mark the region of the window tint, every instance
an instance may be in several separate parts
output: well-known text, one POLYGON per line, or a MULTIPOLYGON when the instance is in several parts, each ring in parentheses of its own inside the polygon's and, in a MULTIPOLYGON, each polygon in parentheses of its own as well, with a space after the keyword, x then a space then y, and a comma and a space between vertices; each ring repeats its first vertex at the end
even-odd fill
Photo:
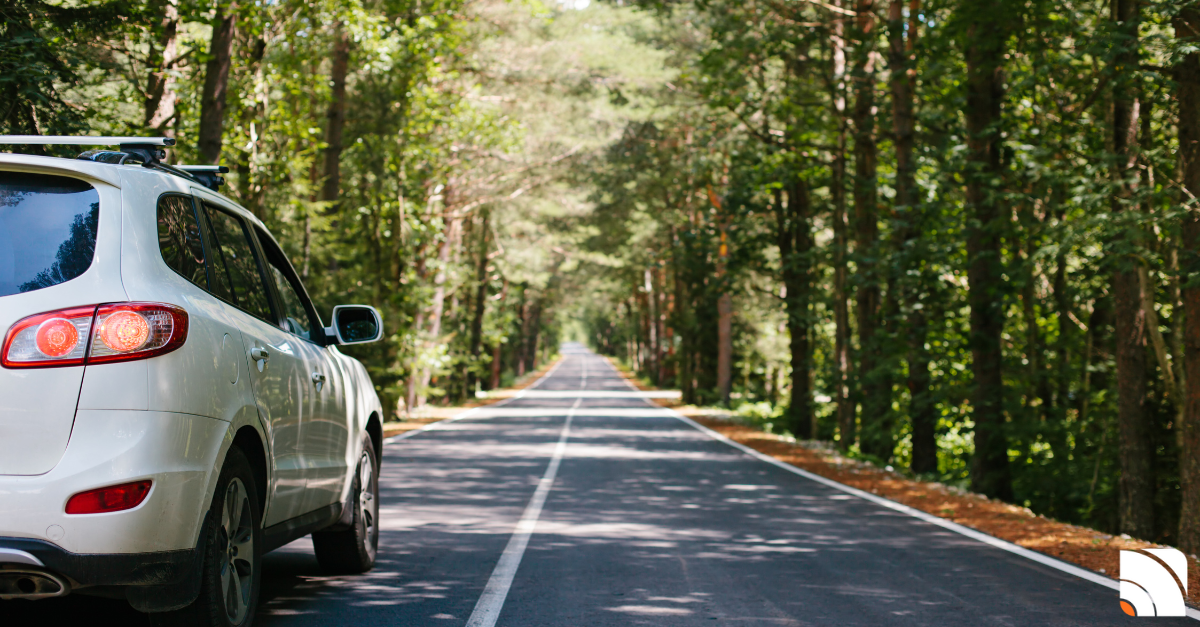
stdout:
POLYGON ((94 256, 99 214, 99 194, 90 184, 77 179, 58 176, 10 172, 0 172, 0 297, 50 287, 76 278, 89 268, 94 256))
POLYGON ((176 272, 197 286, 207 289, 208 283, 206 273, 204 251, 194 205, 191 198, 177 195, 168 195, 160 198, 157 210, 158 234, 160 251, 165 262, 176 272))
POLYGON ((269 237, 259 231, 258 236, 259 242, 265 254, 270 272, 279 292, 287 330, 305 339, 313 340, 312 329, 319 325, 311 318, 308 307, 304 304, 308 301, 303 295, 303 290, 292 268, 284 255, 269 237))
POLYGON ((213 238, 213 265, 214 275, 221 274, 223 279, 217 281, 215 293, 247 312, 266 321, 273 321, 264 283, 249 235, 240 219, 204 202, 205 215, 211 227, 213 238))

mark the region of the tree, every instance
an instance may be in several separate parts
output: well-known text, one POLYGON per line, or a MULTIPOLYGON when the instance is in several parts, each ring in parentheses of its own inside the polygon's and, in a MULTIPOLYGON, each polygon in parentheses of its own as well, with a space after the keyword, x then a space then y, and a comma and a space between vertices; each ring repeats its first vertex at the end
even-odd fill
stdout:
POLYGON ((214 17, 211 41, 209 46, 199 120, 198 144, 202 160, 206 163, 217 164, 221 154, 223 135, 225 131, 225 115, 228 85, 237 16, 237 5, 233 1, 228 4, 219 6, 214 17))
POLYGON ((1008 218, 1004 214, 1000 183, 1004 177, 1001 161, 1000 131, 1003 125, 1002 106, 1004 95, 1003 70, 1005 49, 1012 17, 1008 3, 1003 0, 964 0, 961 9, 964 54, 966 63, 966 125, 967 139, 966 202, 970 209, 967 244, 970 316, 970 340, 973 372, 972 415, 975 425, 971 480, 973 488, 986 495, 1008 500, 1013 498, 1005 428, 1001 338, 1004 326, 1003 297, 1005 291, 1001 251, 1002 230, 1008 218))
POLYGON ((1182 495, 1179 536, 1179 548, 1188 553, 1200 552, 1200 325, 1193 323, 1200 319, 1200 254, 1200 219, 1196 199, 1200 194, 1200 52, 1194 47, 1200 32, 1200 11, 1193 7, 1185 7, 1174 18, 1175 38, 1189 47, 1180 60, 1175 73, 1179 111, 1178 133, 1180 170, 1186 210, 1183 220, 1184 279, 1183 298, 1184 314, 1191 323, 1184 327, 1184 338, 1186 387, 1184 416, 1180 428, 1181 434, 1180 468, 1182 495))
POLYGON ((863 429, 860 435, 862 450, 866 453, 885 460, 891 458, 893 442, 891 419, 891 382, 882 359, 883 340, 879 332, 881 292, 879 271, 879 240, 877 206, 877 151, 875 133, 876 86, 875 65, 877 54, 875 50, 875 9, 873 0, 857 0, 855 26, 856 43, 852 76, 855 96, 852 118, 855 169, 853 186, 856 278, 858 283, 856 298, 859 345, 858 380, 862 395, 863 429))
MULTIPOLYGON (((1137 238, 1127 231, 1114 242, 1118 252, 1112 283, 1114 301, 1121 469, 1119 508, 1122 531, 1140 538, 1153 537, 1153 483, 1150 442, 1145 413, 1146 381, 1146 322, 1142 302, 1142 288, 1136 258, 1129 248, 1137 246, 1137 238)), ((1112 178, 1116 192, 1112 197, 1112 212, 1118 214, 1137 209, 1131 204, 1136 177, 1138 115, 1140 103, 1135 78, 1140 55, 1138 51, 1139 3, 1132 0, 1115 0, 1113 13, 1117 35, 1112 71, 1114 75, 1112 130, 1114 160, 1112 178)))
POLYGON ((78 44, 108 29, 124 7, 116 2, 84 7, 62 6, 38 0, 14 0, 0 7, 0 94, 0 122, 3 132, 9 134, 74 134, 86 129, 89 111, 85 105, 70 101, 62 90, 79 84, 82 79, 79 70, 84 61, 78 44))
POLYGON ((922 273, 920 237, 924 228, 923 209, 916 185, 914 145, 915 137, 914 92, 916 71, 914 55, 921 25, 917 17, 920 13, 920 0, 911 0, 908 4, 908 20, 904 19, 904 0, 891 0, 888 13, 889 66, 893 111, 892 115, 895 152, 895 211, 897 224, 893 227, 896 253, 900 260, 897 275, 893 283, 898 291, 905 317, 907 372, 907 385, 910 397, 910 416, 912 427, 912 470, 917 473, 932 473, 938 470, 936 434, 937 415, 930 389, 931 379, 929 371, 930 355, 926 348, 927 324, 923 292, 929 279, 922 273))

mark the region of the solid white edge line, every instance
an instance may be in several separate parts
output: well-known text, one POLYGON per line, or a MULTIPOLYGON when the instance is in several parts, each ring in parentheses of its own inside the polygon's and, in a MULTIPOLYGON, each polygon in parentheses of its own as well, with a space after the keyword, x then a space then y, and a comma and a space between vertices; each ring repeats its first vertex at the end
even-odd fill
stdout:
POLYGON ((552 487, 565 452, 574 413, 583 400, 579 398, 568 412, 562 431, 548 466, 490 577, 465 627, 493 627, 497 621, 530 539, 535 529, 545 502, 552 487))
MULTIPOLYGON (((670 408, 665 408, 643 400, 714 439, 733 447, 751 456, 789 472, 919 519, 978 541, 1094 583, 1119 591, 1119 582, 1089 570, 941 518, 877 495, 846 485, 786 463, 733 440, 697 422, 670 408)), ((1200 620, 1200 610, 1187 607, 1187 617, 1200 620)), ((633 389, 638 389, 625 379, 626 384, 633 389)))
POLYGON ((516 395, 493 404, 480 406, 466 410, 450 418, 439 421, 384 439, 383 444, 385 445, 409 438, 428 431, 435 430, 445 425, 465 419, 478 412, 485 409, 499 407, 525 396, 526 391, 534 388, 551 376, 566 359, 562 356, 551 369, 529 386, 518 391, 516 395))

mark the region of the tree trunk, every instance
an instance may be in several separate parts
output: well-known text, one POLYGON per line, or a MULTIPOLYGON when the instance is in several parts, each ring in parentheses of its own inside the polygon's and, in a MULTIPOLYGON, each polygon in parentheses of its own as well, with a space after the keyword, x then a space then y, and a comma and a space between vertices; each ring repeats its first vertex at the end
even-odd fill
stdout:
POLYGON ((888 17, 889 63, 893 109, 893 129, 896 158, 895 199, 897 226, 898 253, 902 261, 901 268, 896 284, 906 313, 905 332, 907 347, 906 356, 908 368, 907 385, 910 397, 909 413, 912 421, 912 453, 911 468, 916 474, 937 472, 936 411, 930 391, 929 353, 925 348, 927 330, 926 313, 922 297, 921 260, 917 247, 923 222, 921 206, 916 193, 914 151, 914 81, 916 73, 914 54, 919 24, 916 18, 920 10, 920 0, 909 0, 909 22, 906 27, 903 14, 904 0, 891 0, 888 17))
MULTIPOLYGON (((497 341, 492 349, 491 368, 491 376, 488 389, 493 390, 498 389, 500 386, 503 358, 503 342, 497 341)), ((496 309, 502 312, 507 298, 509 283, 507 277, 503 281, 502 288, 498 298, 496 309)))
POLYGON ((215 16, 209 50, 210 58, 207 63, 201 102, 200 121, 198 135, 198 143, 202 162, 209 164, 218 164, 221 152, 226 101, 236 22, 236 3, 231 2, 228 6, 218 8, 215 16))
MULTIPOLYGON (((1065 420, 1070 394, 1070 384, 1072 377, 1070 372, 1072 340, 1077 328, 1071 318, 1071 298, 1067 291, 1067 282, 1066 277, 1067 265, 1066 250, 1060 248, 1055 260, 1055 269, 1052 288, 1056 311, 1058 338, 1056 344, 1057 373, 1058 387, 1055 396, 1055 405, 1058 410, 1057 419, 1065 420)), ((1061 225, 1065 212, 1060 203, 1056 201, 1056 222, 1061 225)))
MULTIPOLYGON (((854 444, 856 437, 856 424, 855 405, 850 395, 850 331, 847 295, 847 238, 845 185, 846 169, 846 115, 845 82, 846 70, 845 47, 845 18, 835 14, 832 33, 833 91, 832 98, 837 124, 836 150, 831 163, 832 175, 830 190, 833 206, 833 301, 835 332, 834 363, 834 392, 840 449, 845 452, 854 444)), ((842 2, 835 0, 839 7, 842 2)))
POLYGON ((1003 66, 1009 19, 1003 5, 992 0, 973 0, 964 6, 968 25, 965 44, 967 101, 966 106, 967 146, 966 197, 968 208, 967 244, 970 317, 970 339, 974 385, 971 397, 975 451, 970 467, 972 488, 988 496, 1008 500, 1013 498, 1005 424, 1002 364, 1003 303, 1005 289, 1001 256, 1001 236, 1007 217, 995 182, 1002 179, 1000 130, 1004 92, 1003 66))
MULTIPOLYGON (((680 334, 680 349, 677 356, 678 364, 677 375, 681 392, 681 399, 684 404, 694 404, 698 402, 693 369, 695 340, 691 322, 691 311, 687 301, 688 289, 682 273, 681 262, 678 256, 672 256, 673 281, 675 290, 674 297, 676 305, 675 318, 672 325, 680 334)), ((671 236, 674 243, 673 249, 679 248, 682 243, 671 228, 671 236)))
POLYGON ((492 353, 490 369, 490 373, 489 390, 497 390, 500 386, 502 367, 502 352, 503 342, 497 341, 492 349, 492 353))
MULTIPOLYGON (((1167 241, 1165 273, 1168 277, 1167 284, 1168 303, 1171 307, 1170 329, 1167 339, 1173 378, 1175 382, 1176 406, 1176 416, 1175 423, 1177 440, 1183 437, 1182 426, 1186 420, 1186 378, 1184 369, 1185 353, 1183 346, 1184 325, 1186 318, 1181 299, 1179 276, 1179 239, 1172 238, 1167 241)), ((1182 444, 1181 439, 1177 443, 1182 444)))
POLYGON ((646 294, 648 324, 650 360, 648 370, 649 375, 656 386, 660 383, 659 369, 660 357, 660 345, 661 331, 659 327, 659 310, 658 295, 654 283, 654 272, 649 268, 645 268, 643 276, 643 281, 646 294))
MULTIPOLYGON (((1181 295, 1186 322, 1174 325, 1184 334, 1186 405, 1181 432, 1180 468, 1182 501, 1178 545, 1185 553, 1194 554, 1200 552, 1200 286, 1195 282, 1200 269, 1200 208, 1196 200, 1200 197, 1200 54, 1193 49, 1177 65, 1175 76, 1178 91, 1179 113, 1178 123, 1180 171, 1185 195, 1185 203, 1189 210, 1183 222, 1181 295)), ((1200 9, 1193 6, 1181 9, 1174 21, 1175 37, 1193 43, 1200 35, 1200 9)))
MULTIPOLYGON (((726 274, 726 265, 728 258, 727 230, 721 225, 717 267, 717 284, 720 290, 717 302, 718 326, 717 383, 722 405, 729 408, 732 382, 732 298, 726 274)), ((718 212, 722 211, 718 204, 718 212)))
POLYGON ((650 353, 649 344, 651 335, 648 297, 647 293, 637 293, 635 300, 638 304, 638 312, 637 321, 639 342, 638 340, 637 373, 647 374, 650 367, 650 353))
POLYGON ((489 239, 490 231, 489 226, 490 212, 485 210, 481 218, 482 222, 476 280, 477 286, 471 329, 470 342, 470 354, 471 358, 467 366, 466 387, 466 393, 468 397, 472 396, 477 378, 476 372, 480 365, 479 358, 481 351, 482 329, 485 312, 488 287, 488 281, 487 268, 489 260, 489 239))
POLYGON ((406 392, 406 411, 410 414, 417 408, 420 394, 423 372, 418 361, 419 355, 423 350, 423 342, 422 333, 425 313, 423 309, 415 316, 413 327, 416 338, 414 349, 416 354, 412 355, 409 361, 409 373, 406 392))
POLYGON ((811 364, 809 334, 810 274, 812 242, 809 223, 809 191, 805 180, 797 178, 788 186, 786 201, 778 190, 775 194, 775 209, 777 224, 777 243, 779 247, 783 282, 786 288, 786 304, 792 379, 791 400, 787 412, 787 423, 794 437, 805 439, 814 437, 811 391, 811 364))
MULTIPOLYGON (((1176 339, 1178 333, 1172 333, 1171 346, 1161 331, 1158 313, 1155 307, 1157 296, 1157 281, 1147 263, 1139 263, 1138 269, 1142 292, 1142 303, 1148 336, 1164 384, 1165 392, 1175 412, 1174 424, 1177 437, 1182 434, 1178 427, 1184 423, 1185 402, 1183 392, 1185 385, 1179 365, 1182 351, 1178 349, 1176 339)), ((1170 275, 1177 272, 1177 253, 1175 243, 1169 237, 1160 242, 1153 230, 1146 230, 1145 235, 1164 261, 1166 273, 1170 275)), ((1154 150, 1152 129, 1151 102, 1142 104, 1140 115, 1140 131, 1139 151, 1141 155, 1154 150)), ((1148 159, 1139 158, 1140 183, 1144 189, 1153 190, 1155 186, 1153 162, 1148 159)), ((1173 281, 1167 285, 1168 303, 1172 312, 1181 312, 1176 285, 1173 281)), ((1140 209, 1144 216, 1157 220, 1157 216, 1151 217, 1154 211, 1152 199, 1144 196, 1140 204, 1140 209)), ((1176 323, 1182 316, 1172 318, 1176 323)))
POLYGON ((1037 220, 1034 215, 1032 203, 1023 201, 1020 205, 1020 221, 1025 237, 1016 236, 1012 238, 1016 266, 1022 269, 1022 281, 1020 297, 1025 334, 1025 357, 1028 365, 1027 374, 1028 386, 1025 392, 1025 406, 1030 415, 1042 422, 1048 419, 1052 401, 1048 380, 1044 371, 1045 346, 1038 324, 1035 284, 1037 279, 1034 259, 1039 246, 1034 237, 1034 229, 1037 220))
POLYGON ((718 316, 718 348, 717 371, 718 387, 722 405, 726 407, 730 406, 732 380, 732 321, 733 313, 732 296, 726 291, 720 295, 717 302, 718 316))
MULTIPOLYGON (((1145 404, 1146 388, 1146 318, 1142 303, 1142 290, 1138 260, 1127 254, 1117 256, 1112 282, 1116 344, 1117 407, 1120 442, 1118 450, 1121 467, 1118 504, 1121 531, 1142 539, 1153 539, 1153 502, 1154 498, 1153 455, 1145 404)), ((1117 85, 1113 92, 1112 138, 1115 161, 1111 176, 1117 192, 1112 199, 1113 214, 1138 210, 1131 200, 1136 176, 1138 115, 1140 103, 1133 72, 1139 62, 1137 30, 1140 20, 1139 0, 1113 0, 1113 18, 1119 33, 1117 54, 1114 60, 1117 85)), ((1124 230, 1115 243, 1138 245, 1135 227, 1124 230)))
POLYGON ((531 310, 530 291, 528 287, 522 287, 522 301, 519 313, 519 318, 521 322, 520 335, 518 340, 516 366, 516 373, 518 377, 524 376, 529 362, 528 349, 529 344, 528 340, 531 330, 531 318, 530 314, 531 310))
POLYGON ((324 156, 324 173, 322 201, 336 201, 339 195, 340 185, 340 159, 343 148, 343 140, 346 117, 346 80, 348 71, 350 40, 343 24, 339 23, 336 28, 335 40, 330 78, 332 88, 331 99, 327 112, 327 121, 325 137, 326 145, 324 156))
POLYGON ((1183 399, 1181 398, 1168 352, 1166 341, 1160 329, 1160 323, 1155 306, 1156 283, 1148 270, 1145 266, 1139 266, 1137 270, 1141 289, 1141 305, 1148 337, 1163 381, 1166 396, 1177 409, 1182 407, 1183 399))
POLYGON ((528 371, 532 372, 537 370, 538 364, 538 347, 540 332, 540 325, 542 310, 542 298, 540 295, 538 300, 534 301, 529 314, 529 328, 528 343, 526 347, 526 353, 528 361, 528 371))
POLYGON ((857 378, 862 396, 862 431, 859 436, 863 452, 882 458, 890 458, 892 434, 886 419, 890 409, 890 390, 881 389, 881 349, 878 331, 881 294, 878 272, 877 157, 875 131, 874 0, 857 0, 855 64, 853 74, 855 101, 852 114, 855 164, 853 192, 854 206, 855 256, 858 284, 856 296, 860 359, 857 378))
POLYGON ((266 89, 261 64, 266 52, 266 41, 258 36, 239 43, 242 62, 240 69, 243 76, 254 76, 243 88, 243 94, 253 94, 248 98, 235 98, 233 110, 230 117, 238 121, 234 124, 244 129, 256 128, 256 132, 252 134, 246 148, 233 152, 231 168, 236 174, 237 186, 224 192, 233 196, 255 216, 268 223, 273 222, 273 216, 267 215, 271 210, 264 201, 267 186, 255 181, 256 168, 255 159, 261 134, 267 130, 269 122, 266 115, 263 93, 266 89))
POLYGON ((659 364, 660 370, 660 386, 670 382, 676 375, 674 364, 675 353, 674 328, 668 325, 675 308, 674 294, 668 295, 668 274, 665 266, 659 269, 660 301, 659 333, 661 340, 662 351, 659 364))
POLYGON ((174 90, 175 80, 172 72, 179 56, 177 42, 179 17, 178 0, 161 0, 158 38, 149 58, 147 82, 145 92, 143 126, 154 133, 165 136, 174 137, 173 123, 176 113, 176 94, 174 90))
MULTIPOLYGON (((434 291, 430 306, 428 340, 435 343, 440 342, 441 330, 445 305, 446 282, 451 250, 457 245, 456 241, 460 228, 460 219, 452 219, 447 226, 445 236, 438 249, 438 268, 434 280, 434 291)), ((429 367, 425 367, 421 377, 421 386, 423 390, 431 382, 432 372, 429 367)), ((418 396, 418 405, 423 404, 423 400, 418 396)))

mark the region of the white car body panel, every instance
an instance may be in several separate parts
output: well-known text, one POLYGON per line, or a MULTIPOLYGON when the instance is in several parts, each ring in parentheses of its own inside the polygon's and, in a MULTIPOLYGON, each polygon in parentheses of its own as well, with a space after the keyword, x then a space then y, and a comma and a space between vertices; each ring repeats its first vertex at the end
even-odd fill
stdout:
POLYGON ((309 374, 314 366, 312 356, 306 353, 301 345, 303 341, 290 334, 247 315, 241 315, 239 322, 244 340, 248 347, 266 349, 271 354, 260 373, 256 363, 249 370, 260 417, 267 431, 274 461, 275 477, 270 504, 264 516, 264 524, 269 525, 305 513, 305 498, 306 488, 305 467, 300 450, 301 434, 304 423, 312 419, 316 401, 308 391, 313 385, 309 374))
POLYGON ((70 445, 59 463, 48 473, 36 477, 0 476, 0 537, 36 538, 50 541, 73 553, 131 553, 173 550, 194 547, 215 460, 222 456, 232 439, 226 422, 192 415, 147 411, 87 411, 79 411, 70 445), (103 514, 65 515, 64 504, 71 494, 92 488, 146 478, 155 482, 145 501, 135 509, 103 514))
POLYGON ((306 505, 310 509, 319 507, 318 503, 338 499, 349 487, 351 478, 348 471, 354 467, 354 461, 344 457, 353 447, 349 446, 349 433, 360 433, 364 425, 355 424, 356 411, 347 404, 346 385, 346 358, 334 347, 328 347, 318 368, 328 378, 321 392, 321 402, 313 421, 303 428, 301 449, 306 465, 309 500, 306 505))
POLYGON ((116 554, 194 549, 227 449, 242 430, 251 428, 261 442, 268 485, 264 526, 346 500, 369 417, 382 418, 382 408, 363 365, 332 347, 309 343, 236 309, 174 272, 162 259, 157 236, 157 200, 163 193, 180 193, 218 203, 265 230, 261 222, 229 200, 176 176, 147 168, 0 153, 0 170, 56 174, 85 179, 100 192, 99 226, 93 263, 80 277, 51 287, 0 297, 0 333, 27 316, 66 307, 128 301, 160 302, 179 306, 188 312, 189 330, 185 345, 172 352, 145 360, 60 368, 0 369, 0 538, 29 538, 47 541, 73 553, 116 554), (105 514, 66 515, 63 507, 70 496, 81 491, 149 478, 154 484, 144 503, 133 509, 105 514), (273 351, 265 374, 279 381, 264 381, 248 354, 256 341, 273 351), (297 355, 294 368, 284 368, 282 356, 289 348, 297 355), (320 392, 314 391, 313 371, 327 376, 320 392))

